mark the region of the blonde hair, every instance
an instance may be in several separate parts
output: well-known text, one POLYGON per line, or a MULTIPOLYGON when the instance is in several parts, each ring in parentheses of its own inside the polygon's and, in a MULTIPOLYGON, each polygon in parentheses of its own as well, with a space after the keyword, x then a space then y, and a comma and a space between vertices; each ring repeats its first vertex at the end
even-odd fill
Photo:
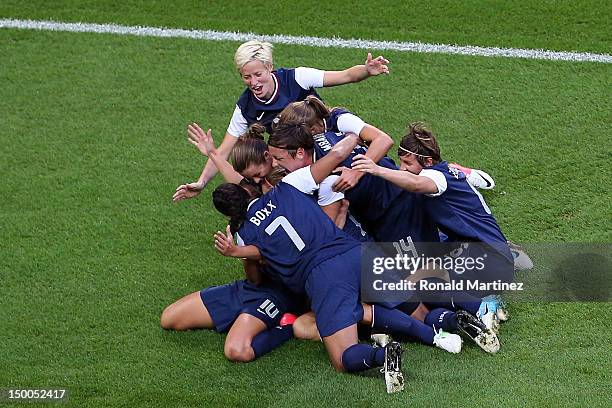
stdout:
POLYGON ((261 62, 265 65, 273 65, 273 60, 272 53, 273 49, 273 45, 269 43, 256 40, 251 40, 240 45, 235 53, 234 60, 237 70, 240 71, 244 65, 252 61, 256 60, 261 62))

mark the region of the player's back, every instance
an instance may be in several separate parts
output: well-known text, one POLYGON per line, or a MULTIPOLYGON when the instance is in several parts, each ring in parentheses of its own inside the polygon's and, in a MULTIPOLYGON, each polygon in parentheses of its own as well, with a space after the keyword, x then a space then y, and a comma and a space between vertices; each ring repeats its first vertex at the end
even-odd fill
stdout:
POLYGON ((249 206, 246 220, 238 232, 245 245, 256 245, 269 266, 269 270, 278 276, 288 288, 295 292, 304 292, 304 284, 312 268, 316 266, 324 260, 343 253, 360 244, 337 228, 331 220, 321 209, 315 200, 291 185, 281 181, 278 185, 249 206))

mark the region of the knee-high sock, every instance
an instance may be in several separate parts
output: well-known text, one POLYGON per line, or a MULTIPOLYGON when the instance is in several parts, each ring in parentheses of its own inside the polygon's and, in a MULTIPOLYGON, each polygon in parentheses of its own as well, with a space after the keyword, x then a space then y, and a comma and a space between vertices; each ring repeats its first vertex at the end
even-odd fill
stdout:
POLYGON ((435 334, 431 326, 426 325, 422 322, 411 317, 399 310, 395 309, 389 309, 379 305, 373 305, 373 318, 372 325, 373 329, 378 329, 383 330, 395 335, 403 336, 419 340, 425 344, 432 345, 435 334))
POLYGON ((257 358, 271 351, 293 337, 293 328, 290 324, 286 326, 277 327, 264 331, 256 335, 253 339, 251 345, 256 357, 257 358))
POLYGON ((382 366, 384 364, 385 354, 385 348, 375 348, 369 345, 363 344, 355 344, 344 350, 342 357, 342 362, 343 366, 347 372, 357 372, 366 370, 370 368, 382 366))
POLYGON ((431 327, 433 327, 437 330, 441 329, 448 332, 455 332, 458 330, 456 313, 447 309, 441 308, 437 308, 430 311, 425 317, 425 324, 431 327))

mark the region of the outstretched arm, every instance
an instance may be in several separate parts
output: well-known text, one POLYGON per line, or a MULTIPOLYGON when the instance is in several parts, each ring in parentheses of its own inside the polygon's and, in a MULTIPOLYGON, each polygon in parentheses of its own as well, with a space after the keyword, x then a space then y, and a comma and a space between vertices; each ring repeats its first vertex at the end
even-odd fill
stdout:
POLYGON ((357 65, 342 71, 324 71, 323 86, 327 87, 357 82, 361 81, 371 76, 376 76, 382 74, 389 74, 389 69, 388 67, 389 61, 382 56, 373 59, 371 53, 368 53, 365 64, 361 65, 357 65))
POLYGON ((417 175, 407 171, 395 170, 379 166, 375 163, 371 159, 364 155, 358 155, 353 158, 352 168, 367 173, 383 178, 405 190, 419 193, 432 194, 438 193, 438 188, 436 184, 431 178, 417 175))

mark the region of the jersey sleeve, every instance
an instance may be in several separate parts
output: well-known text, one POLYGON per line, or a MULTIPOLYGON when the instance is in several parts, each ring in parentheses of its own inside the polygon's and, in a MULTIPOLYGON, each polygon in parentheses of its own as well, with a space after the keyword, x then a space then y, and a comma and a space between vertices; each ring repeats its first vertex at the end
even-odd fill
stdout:
POLYGON ((339 177, 340 176, 334 175, 330 175, 321 182, 319 187, 318 202, 319 206, 326 206, 341 200, 344 198, 344 194, 341 192, 335 192, 332 190, 332 186, 339 177))
POLYGON ((315 181, 310 170, 310 166, 308 166, 294 171, 283 178, 282 181, 286 183, 291 185, 302 192, 307 194, 311 194, 319 188, 319 185, 315 181))
POLYGON ((423 169, 419 174, 419 176, 423 176, 433 180, 436 185, 438 189, 438 193, 428 194, 425 195, 432 197, 436 197, 442 195, 446 191, 447 187, 447 182, 446 178, 443 173, 437 170, 431 169, 423 169))
POLYGON ((324 87, 323 86, 324 71, 318 69, 302 67, 297 67, 299 68, 295 68, 295 80, 303 89, 318 88, 324 87))
POLYGON ((366 124, 362 119, 355 115, 351 113, 344 113, 339 116, 337 120, 337 126, 339 131, 343 133, 348 133, 350 132, 359 135, 362 130, 366 124))
POLYGON ((233 136, 238 137, 245 133, 248 128, 248 124, 242 113, 240 109, 237 104, 231 118, 230 123, 227 129, 227 133, 233 136))

